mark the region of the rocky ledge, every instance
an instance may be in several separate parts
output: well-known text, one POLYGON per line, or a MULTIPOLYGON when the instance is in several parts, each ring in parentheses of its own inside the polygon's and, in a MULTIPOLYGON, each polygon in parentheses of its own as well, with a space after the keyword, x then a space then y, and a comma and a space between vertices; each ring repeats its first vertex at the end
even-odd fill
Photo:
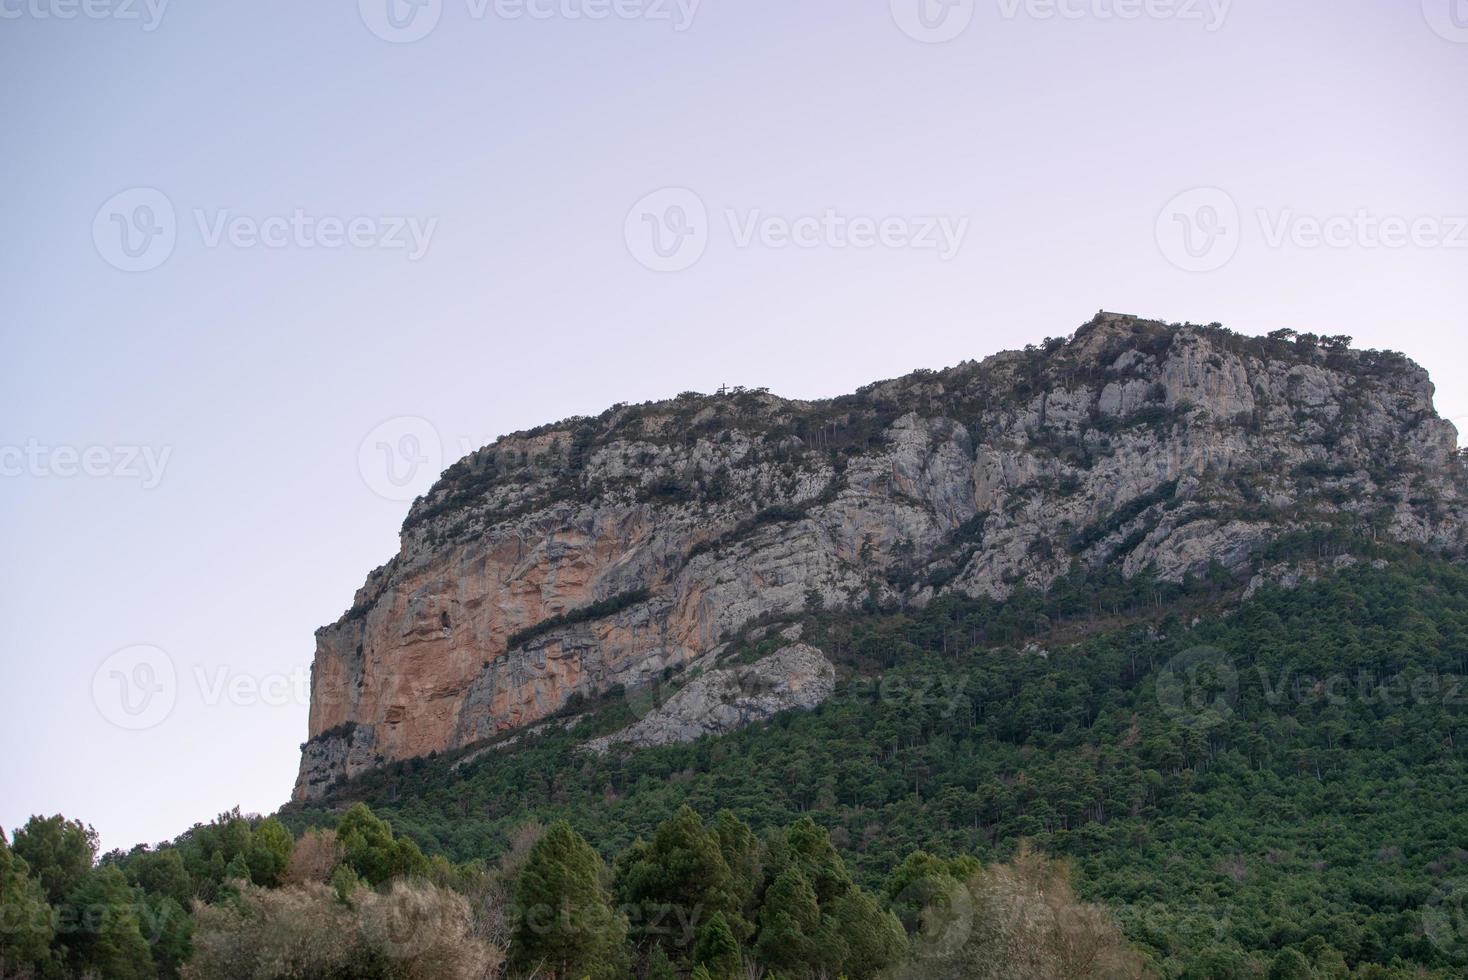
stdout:
POLYGON ((613 745, 624 744, 637 748, 692 742, 705 735, 725 734, 757 722, 765 721, 786 710, 813 710, 835 692, 836 669, 821 651, 804 643, 785 647, 753 663, 715 669, 697 675, 664 702, 625 730, 587 742, 587 749, 603 753, 613 745))

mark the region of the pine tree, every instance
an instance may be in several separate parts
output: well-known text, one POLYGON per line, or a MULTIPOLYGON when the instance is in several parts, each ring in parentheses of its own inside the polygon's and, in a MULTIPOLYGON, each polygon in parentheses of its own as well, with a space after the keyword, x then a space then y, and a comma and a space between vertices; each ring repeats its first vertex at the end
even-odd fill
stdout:
POLYGON ((166 896, 171 898, 182 907, 189 907, 193 894, 193 882, 178 848, 168 847, 156 851, 136 850, 126 860, 123 867, 130 883, 145 890, 149 894, 166 896))
POLYGON ((815 893, 819 903, 828 903, 846 893, 852 886, 850 875, 830 839, 829 833, 808 817, 803 817, 772 841, 769 862, 772 870, 778 872, 792 867, 797 868, 815 893))
POLYGON ((660 947, 655 947, 648 961, 648 966, 644 975, 644 980, 678 980, 677 972, 664 950, 660 947))
POLYGON ((852 980, 865 980, 879 975, 888 967, 897 963, 907 951, 907 939, 901 923, 893 914, 882 909, 871 895, 859 889, 853 889, 835 902, 830 914, 831 927, 838 941, 836 945, 843 953, 839 970, 852 980))
POLYGON ((340 864, 333 873, 329 883, 341 905, 351 905, 353 896, 363 885, 363 881, 353 868, 345 864, 340 864))
POLYGON ((255 884, 268 887, 276 887, 280 882, 280 878, 289 862, 295 839, 280 821, 272 817, 265 820, 255 829, 245 857, 250 870, 250 878, 255 884))
POLYGON ((343 848, 345 863, 350 866, 368 883, 375 886, 397 877, 420 876, 428 871, 428 862, 416 844, 408 838, 394 836, 390 825, 373 814, 366 804, 357 803, 344 815, 337 829, 337 837, 343 848))
MULTIPOLYGON (((634 848, 629 859, 618 862, 617 893, 621 902, 637 911, 639 920, 650 925, 632 930, 635 943, 644 948, 655 943, 668 946, 662 933, 668 923, 715 915, 732 916, 739 914, 734 881, 719 846, 719 841, 691 808, 685 806, 657 829, 651 842, 634 848)), ((670 956, 677 962, 688 963, 691 949, 670 949, 670 956)))
POLYGON ((76 821, 68 821, 60 814, 50 818, 32 817, 12 838, 11 849, 28 865, 30 877, 42 885, 51 904, 57 904, 86 877, 96 857, 98 838, 95 830, 76 821))
POLYGON ((50 944, 54 934, 53 911, 46 899, 45 891, 41 884, 30 877, 27 863, 13 852, 0 832, 0 964, 15 969, 33 968, 39 972, 50 960, 50 944))
POLYGON ((936 857, 920 850, 912 852, 888 878, 885 892, 889 905, 898 916, 907 932, 916 933, 921 926, 924 912, 942 912, 952 900, 953 896, 961 894, 964 887, 963 883, 979 870, 978 862, 969 857, 951 861, 936 857))
POLYGON ((167 895, 147 895, 140 906, 143 932, 150 945, 154 962, 161 977, 176 977, 192 951, 191 940, 194 923, 188 912, 174 899, 167 895))
POLYGON ((234 856, 227 864, 225 870, 225 878, 229 881, 238 881, 249 882, 251 877, 246 855, 242 852, 234 856))
POLYGON ((1313 973, 1306 958, 1298 950, 1286 948, 1276 955, 1271 965, 1268 975, 1268 980, 1310 980, 1313 973))
POLYGON ((737 980, 741 973, 742 963, 738 944, 727 921, 722 913, 715 913, 701 931, 695 945, 693 958, 697 967, 705 970, 712 980, 737 980))
POLYGON ((93 871, 69 894, 65 903, 75 922, 85 925, 67 935, 67 958, 69 966, 79 975, 90 973, 113 980, 149 980, 156 975, 150 948, 143 935, 136 909, 134 893, 120 870, 111 866, 104 866, 93 871))
POLYGON ((773 969, 802 976, 818 958, 816 940, 820 927, 820 912, 815 891, 797 868, 789 868, 781 873, 767 890, 760 914, 760 929, 757 942, 757 954, 760 960, 773 969))
POLYGON ((730 872, 732 888, 738 915, 730 920, 730 926, 739 942, 747 941, 753 937, 759 892, 764 879, 763 856, 760 842, 749 827, 729 810, 722 810, 716 815, 712 829, 718 841, 720 851, 730 872))
POLYGON ((609 893, 603 883, 604 867, 598 855, 565 821, 557 821, 533 847, 514 888, 515 931, 511 949, 513 966, 526 971, 541 969, 557 980, 614 977, 620 964, 627 923, 612 909, 609 893))

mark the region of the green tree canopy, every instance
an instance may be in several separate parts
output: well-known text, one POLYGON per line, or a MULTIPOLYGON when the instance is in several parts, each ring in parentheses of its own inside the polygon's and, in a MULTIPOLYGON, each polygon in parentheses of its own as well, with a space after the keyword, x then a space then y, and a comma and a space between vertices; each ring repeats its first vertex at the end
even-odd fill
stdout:
POLYGON ((817 938, 821 927, 820 910, 815 891, 799 869, 791 866, 780 873, 766 891, 760 914, 760 926, 756 948, 759 959, 773 969, 796 976, 804 976, 820 959, 817 938))
POLYGON ((791 868, 798 869, 805 880, 814 891, 819 903, 828 903, 846 893, 853 883, 843 861, 832 844, 829 833, 807 816, 802 817, 786 830, 772 835, 769 850, 769 869, 776 874, 791 868))
POLYGON ((0 963, 13 968, 40 970, 51 962, 50 945, 54 936, 53 911, 46 899, 46 891, 40 882, 30 877, 27 863, 15 853, 0 832, 0 963))
POLYGON ((67 893, 77 886, 91 869, 97 853, 98 837, 94 829, 77 821, 69 821, 59 814, 48 818, 34 816, 13 836, 12 849, 29 867, 31 877, 40 882, 50 903, 58 904, 67 893))
POLYGON ((141 905, 123 873, 117 867, 105 866, 88 873, 69 893, 65 903, 67 929, 61 938, 65 945, 67 962, 79 976, 91 971, 110 980, 148 980, 157 974, 139 914, 141 905))
POLYGON ((524 971, 542 970, 558 980, 588 977, 595 979, 616 977, 621 961, 627 923, 611 907, 611 897, 604 881, 606 871, 598 854, 564 821, 557 821, 533 847, 514 887, 514 936, 511 947, 513 966, 524 971))
POLYGON ((631 933, 639 946, 664 945, 673 961, 687 963, 693 951, 683 946, 688 940, 676 926, 680 922, 699 922, 718 914, 729 928, 727 918, 740 915, 735 882, 721 851, 718 837, 706 827, 696 813, 685 805, 669 820, 660 825, 649 844, 630 850, 631 859, 617 863, 616 889, 618 900, 635 914, 631 933))
POLYGON ((428 862, 415 842, 405 837, 395 837, 389 824, 375 815, 365 803, 357 803, 343 816, 337 828, 337 839, 343 849, 345 864, 353 869, 367 883, 376 886, 398 877, 421 876, 428 872, 428 862))
POLYGON ((889 967, 897 964, 907 951, 908 943, 901 922, 890 912, 883 909, 871 894, 855 888, 836 901, 830 915, 831 927, 839 940, 839 947, 844 953, 841 963, 841 972, 851 980, 869 980, 878 976, 889 967))
POLYGON ((739 946, 727 921, 722 913, 715 913, 700 931, 693 955, 696 966, 705 970, 712 980, 737 980, 742 974, 742 963, 739 946))

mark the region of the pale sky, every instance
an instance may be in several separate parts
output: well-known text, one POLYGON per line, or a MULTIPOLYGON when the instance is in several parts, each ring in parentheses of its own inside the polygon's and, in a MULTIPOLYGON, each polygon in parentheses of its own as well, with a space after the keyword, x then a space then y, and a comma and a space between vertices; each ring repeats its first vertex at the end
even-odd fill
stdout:
POLYGON ((371 569, 392 556, 409 495, 443 464, 507 431, 728 381, 811 398, 1068 333, 1100 308, 1263 333, 1280 327, 1354 335, 1359 346, 1399 348, 1433 371, 1444 416, 1468 418, 1460 341, 1468 321, 1468 8, 1463 0, 866 0, 387 0, 173 4, 128 0, 0 0, 0 169, 5 195, 0 301, 0 585, 3 766, 0 827, 57 811, 96 824, 107 848, 168 838, 232 805, 266 813, 288 799, 308 718, 304 683, 317 627, 337 618, 371 569))

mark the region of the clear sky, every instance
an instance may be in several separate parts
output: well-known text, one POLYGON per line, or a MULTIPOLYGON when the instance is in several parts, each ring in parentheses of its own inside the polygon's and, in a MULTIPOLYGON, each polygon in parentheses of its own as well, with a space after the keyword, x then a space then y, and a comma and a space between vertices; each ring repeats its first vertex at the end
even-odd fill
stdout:
POLYGON ((107 848, 167 838, 233 805, 267 813, 289 797, 307 721, 305 682, 316 627, 340 616, 368 571, 392 555, 408 494, 459 454, 512 429, 726 382, 811 398, 1070 332, 1099 308, 1262 333, 1279 327, 1354 335, 1359 345, 1402 349, 1434 372, 1442 414, 1468 417, 1461 339, 1468 324, 1468 0, 416 0, 150 4, 147 0, 0 0, 0 181, 5 201, 0 270, 0 618, 1 827, 55 811, 96 824, 107 848))

